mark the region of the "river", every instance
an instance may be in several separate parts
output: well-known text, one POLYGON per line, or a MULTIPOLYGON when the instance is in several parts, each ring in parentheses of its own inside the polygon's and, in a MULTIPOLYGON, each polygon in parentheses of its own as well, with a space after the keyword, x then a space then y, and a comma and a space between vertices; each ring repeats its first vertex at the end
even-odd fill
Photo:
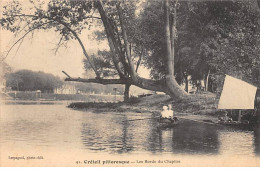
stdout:
POLYGON ((242 155, 248 157, 260 156, 260 131, 258 127, 253 131, 244 131, 186 120, 182 120, 176 127, 168 129, 158 129, 156 119, 148 119, 131 121, 134 119, 149 118, 155 117, 155 115, 148 113, 96 113, 88 111, 84 111, 74 110, 66 107, 68 103, 51 102, 47 103, 35 102, 8 102, 6 101, 1 103, 0 118, 0 147, 6 147, 15 142, 15 148, 29 149, 39 146, 47 150, 55 148, 60 150, 72 148, 86 152, 95 153, 117 154, 126 153, 166 154, 199 155, 242 155))

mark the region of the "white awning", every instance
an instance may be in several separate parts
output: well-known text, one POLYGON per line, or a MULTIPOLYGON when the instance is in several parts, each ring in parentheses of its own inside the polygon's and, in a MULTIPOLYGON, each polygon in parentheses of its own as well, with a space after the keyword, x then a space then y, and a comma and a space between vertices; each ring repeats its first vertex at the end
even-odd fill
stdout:
POLYGON ((236 78, 226 75, 224 84, 222 92, 220 98, 218 106, 218 109, 254 109, 254 104, 257 87, 254 86, 248 83, 236 78))

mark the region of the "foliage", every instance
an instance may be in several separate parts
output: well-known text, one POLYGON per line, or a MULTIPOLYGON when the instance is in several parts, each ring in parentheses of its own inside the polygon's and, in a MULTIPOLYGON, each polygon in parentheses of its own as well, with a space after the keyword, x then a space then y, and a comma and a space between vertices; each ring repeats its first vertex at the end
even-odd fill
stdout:
POLYGON ((6 75, 7 85, 7 87, 11 87, 13 90, 26 91, 33 91, 40 90, 43 92, 47 92, 52 91, 56 88, 61 87, 63 83, 63 81, 61 81, 59 77, 56 77, 51 74, 49 74, 42 72, 35 72, 27 70, 22 70, 12 73, 6 75))
MULTIPOLYGON (((178 34, 176 43, 175 64, 175 75, 179 83, 183 83, 184 75, 191 75, 193 81, 204 79, 209 72, 214 75, 222 74, 229 74, 237 76, 239 71, 240 76, 254 84, 259 84, 259 70, 260 66, 259 49, 259 12, 253 7, 253 3, 249 1, 180 1, 177 11, 177 32, 178 34)), ((140 18, 139 27, 144 38, 142 40, 149 54, 145 58, 145 65, 151 69, 151 76, 156 79, 160 79, 166 75, 166 59, 164 58, 166 50, 164 29, 161 25, 164 24, 162 2, 149 0, 140 18)))
MULTIPOLYGON (((99 73, 101 77, 113 77, 117 75, 117 73, 115 67, 114 67, 111 55, 114 55, 109 51, 105 51, 106 50, 102 51, 98 51, 97 55, 94 55, 94 54, 91 56, 94 64, 97 68, 97 70, 99 73)), ((92 69, 87 59, 84 59, 84 67, 87 72, 91 71, 92 69)))

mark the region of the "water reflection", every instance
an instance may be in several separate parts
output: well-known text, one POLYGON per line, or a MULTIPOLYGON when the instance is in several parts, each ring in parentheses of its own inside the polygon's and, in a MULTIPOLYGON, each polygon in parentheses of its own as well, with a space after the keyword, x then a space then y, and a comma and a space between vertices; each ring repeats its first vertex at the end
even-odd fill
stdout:
MULTIPOLYGON (((254 140, 254 132, 235 131, 231 129, 185 120, 180 123, 175 128, 161 129, 158 128, 156 119, 150 119, 134 121, 129 121, 129 120, 139 116, 134 114, 128 115, 123 113, 115 117, 111 114, 95 114, 95 123, 84 123, 82 126, 82 138, 85 148, 92 150, 104 150, 111 153, 140 152, 162 153, 185 154, 212 155, 225 154, 246 155, 250 156, 255 154, 254 148, 258 145, 258 151, 259 149, 259 141, 254 140), (105 115, 106 120, 102 119, 105 115), (101 126, 96 126, 96 124, 100 124, 101 126)), ((148 117, 152 117, 154 115, 145 115, 148 117)))
POLYGON ((214 154, 218 153, 219 145, 218 134, 215 126, 198 123, 193 122, 184 120, 186 121, 181 121, 178 126, 175 127, 167 130, 162 130, 160 138, 161 136, 162 145, 164 146, 164 150, 169 151, 175 153, 199 154, 214 154))
POLYGON ((150 119, 157 116, 149 113, 95 113, 87 111, 78 111, 67 108, 65 104, 42 105, 37 104, 33 105, 24 105, 19 104, 15 105, 1 105, 0 110, 0 142, 3 147, 9 143, 15 142, 15 145, 21 147, 28 146, 33 147, 42 145, 49 149, 50 147, 63 149, 66 148, 73 148, 89 152, 124 153, 160 153, 198 155, 242 155, 251 156, 260 155, 260 126, 253 131, 242 131, 206 124, 185 120, 181 121, 176 127, 168 129, 159 129, 156 119, 150 119), (143 119, 142 120, 130 121, 134 119, 143 119))
POLYGON ((153 119, 147 120, 127 121, 127 115, 118 116, 115 120, 114 117, 109 117, 112 119, 106 119, 106 123, 103 119, 99 118, 104 116, 100 115, 94 118, 96 123, 84 123, 82 126, 82 138, 83 142, 88 149, 95 150, 106 150, 119 153, 135 151, 149 151, 153 153, 160 152, 185 153, 192 154, 214 154, 218 153, 219 144, 217 132, 214 127, 209 127, 204 125, 198 124, 194 125, 193 123, 184 121, 178 126, 174 128, 166 129, 157 129, 157 121, 153 119))
POLYGON ((232 131, 234 132, 227 131, 223 131, 218 135, 221 145, 220 143, 220 147, 219 151, 221 155, 241 155, 254 156, 254 139, 253 132, 249 131, 243 132, 245 131, 232 131))

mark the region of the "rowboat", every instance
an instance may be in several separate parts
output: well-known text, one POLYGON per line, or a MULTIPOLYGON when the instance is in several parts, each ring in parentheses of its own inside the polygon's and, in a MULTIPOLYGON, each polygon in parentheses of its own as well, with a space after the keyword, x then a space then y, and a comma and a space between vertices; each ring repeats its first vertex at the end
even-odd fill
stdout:
POLYGON ((164 118, 159 118, 158 121, 158 127, 161 128, 169 128, 173 127, 177 125, 179 121, 177 117, 172 118, 174 119, 164 118))

